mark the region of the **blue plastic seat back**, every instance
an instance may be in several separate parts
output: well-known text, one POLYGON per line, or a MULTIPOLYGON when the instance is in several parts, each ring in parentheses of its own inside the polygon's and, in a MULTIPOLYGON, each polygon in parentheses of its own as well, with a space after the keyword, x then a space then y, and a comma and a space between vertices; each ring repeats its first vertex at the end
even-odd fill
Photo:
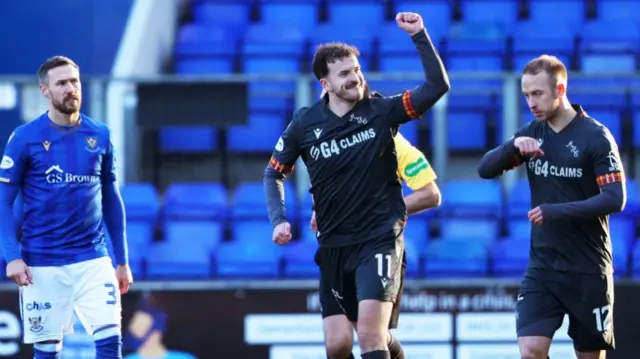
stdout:
POLYGON ((261 13, 261 21, 266 24, 276 26, 284 24, 293 25, 306 33, 310 33, 317 25, 318 19, 318 4, 313 1, 303 2, 269 1, 262 3, 260 7, 261 13))
POLYGON ((597 1, 598 15, 599 18, 606 21, 627 21, 631 20, 635 21, 637 19, 635 14, 640 13, 640 3, 635 1, 623 0, 606 0, 606 1, 597 1))
POLYGON ((174 183, 166 190, 164 201, 164 214, 166 218, 173 219, 218 219, 225 218, 228 210, 228 197, 227 192, 223 185, 219 183, 174 183))
POLYGON ((208 278, 211 274, 211 256, 209 252, 203 251, 201 247, 173 242, 166 242, 162 243, 155 243, 149 250, 149 255, 147 258, 147 276, 151 278, 182 278, 187 279, 208 278))
MULTIPOLYGON (((575 27, 580 25, 585 20, 585 8, 584 1, 578 0, 537 0, 529 2, 530 10, 530 19, 537 22, 550 24, 555 23, 565 23, 575 27)), ((544 26, 542 29, 547 30, 544 26)))
POLYGON ((124 202, 128 221, 129 220, 156 221, 160 205, 159 204, 159 198, 157 190, 152 184, 146 183, 128 183, 120 188, 120 192, 124 202))
POLYGON ((204 125, 202 126, 167 126, 160 128, 159 133, 160 139, 159 139, 161 151, 167 153, 211 153, 217 149, 217 138, 218 134, 216 128, 204 125))
POLYGON ((216 268, 216 275, 220 277, 233 278, 276 278, 279 274, 280 264, 282 253, 282 249, 270 241, 265 243, 257 241, 250 246, 245 242, 233 241, 221 243, 218 247, 215 254, 216 268))
POLYGON ((358 17, 358 23, 364 27, 369 28, 381 24, 385 18, 385 11, 384 4, 376 2, 346 1, 331 1, 328 5, 328 21, 335 26, 342 26, 353 22, 356 13, 358 17))
POLYGON ((464 21, 473 22, 497 23, 505 26, 512 26, 517 20, 517 2, 509 0, 466 0, 462 2, 462 10, 464 21))
POLYGON ((525 216, 531 208, 531 198, 529 184, 527 179, 523 178, 516 181, 513 185, 509 192, 507 200, 507 215, 512 218, 516 218, 525 216))
POLYGON ((493 262, 492 269, 493 275, 500 277, 522 277, 528 265, 530 246, 530 240, 527 238, 512 238, 498 241, 491 247, 492 264, 493 262))
POLYGON ((318 247, 316 243, 305 241, 295 241, 283 248, 284 266, 284 273, 286 277, 293 278, 317 278, 319 275, 319 270, 318 266, 315 262, 315 256, 318 247))
POLYGON ((461 240, 441 241, 430 241, 426 250, 424 270, 427 277, 482 277, 487 274, 488 264, 488 251, 486 245, 480 242, 469 239, 459 239, 461 240))
POLYGON ((486 218, 488 219, 466 218, 443 218, 441 221, 441 236, 442 240, 472 239, 472 240, 488 244, 492 243, 498 236, 499 232, 499 221, 496 219, 486 218))
MULTIPOLYGON (((263 184, 259 182, 247 182, 239 185, 234 189, 232 212, 235 219, 241 218, 262 220, 268 218, 267 213, 267 204, 263 184)), ((297 198, 293 184, 289 182, 285 182, 285 206, 287 214, 290 219, 296 218, 298 205, 297 198)))
POLYGON ((204 3, 194 7, 194 17, 197 24, 235 25, 240 26, 249 22, 249 8, 248 4, 236 3, 204 3))
POLYGON ((226 57, 230 58, 237 53, 237 42, 239 38, 237 29, 214 25, 188 24, 181 27, 177 34, 176 45, 174 51, 178 59, 183 59, 189 56, 207 56, 226 57))
POLYGON ((442 189, 442 199, 443 197, 442 211, 450 216, 471 216, 475 215, 484 216, 495 216, 501 214, 502 200, 502 191, 499 181, 475 180, 452 180, 445 183, 442 189))

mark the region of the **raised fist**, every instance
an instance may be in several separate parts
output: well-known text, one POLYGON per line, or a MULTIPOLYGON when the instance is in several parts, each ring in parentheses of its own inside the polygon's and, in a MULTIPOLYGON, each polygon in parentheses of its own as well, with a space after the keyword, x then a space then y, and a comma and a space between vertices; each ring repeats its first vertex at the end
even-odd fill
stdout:
POLYGON ((544 153, 540 147, 540 142, 534 138, 528 137, 517 137, 514 141, 514 145, 521 155, 528 157, 532 157, 544 156, 544 153))
POLYGON ((423 20, 419 14, 411 12, 401 12, 396 15, 396 22, 399 28, 407 32, 412 36, 419 32, 423 30, 424 26, 423 20))

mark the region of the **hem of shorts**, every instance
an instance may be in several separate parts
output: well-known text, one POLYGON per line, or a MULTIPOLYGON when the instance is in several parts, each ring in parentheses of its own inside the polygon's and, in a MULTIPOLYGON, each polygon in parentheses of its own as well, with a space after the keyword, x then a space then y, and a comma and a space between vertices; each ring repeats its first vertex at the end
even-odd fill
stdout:
POLYGON ((388 302, 395 303, 395 299, 394 296, 390 295, 382 295, 384 296, 375 297, 363 298, 358 300, 358 302, 361 302, 365 300, 374 300, 382 302, 388 302))
POLYGON ((66 332, 62 334, 56 335, 50 335, 41 337, 33 338, 33 340, 28 341, 25 339, 23 339, 23 344, 28 344, 26 345, 35 344, 41 342, 53 340, 57 340, 62 341, 64 336, 70 334, 74 333, 72 331, 70 332, 66 332))
POLYGON ((46 257, 42 255, 32 256, 22 256, 25 258, 29 258, 24 262, 31 267, 55 267, 74 264, 96 259, 107 257, 109 257, 108 251, 105 249, 104 251, 94 252, 84 254, 71 258, 63 258, 52 260, 41 260, 46 257), (44 262, 47 264, 38 264, 44 262), (39 259, 34 261, 34 258, 39 259), (31 264, 35 262, 37 264, 31 264))

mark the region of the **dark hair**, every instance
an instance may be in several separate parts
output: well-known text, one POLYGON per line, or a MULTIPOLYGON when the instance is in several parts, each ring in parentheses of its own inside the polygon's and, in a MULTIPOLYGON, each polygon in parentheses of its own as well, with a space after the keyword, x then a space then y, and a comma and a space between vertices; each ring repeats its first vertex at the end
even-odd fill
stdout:
POLYGON ((547 73, 551 81, 553 86, 557 85, 558 81, 562 79, 566 81, 568 77, 566 68, 562 61, 555 56, 545 54, 531 60, 524 68, 522 72, 523 75, 527 74, 534 75, 543 72, 547 73))
POLYGON ((327 76, 329 71, 328 64, 338 61, 350 56, 359 56, 360 52, 356 47, 348 45, 344 43, 336 42, 332 42, 319 45, 316 49, 313 60, 312 66, 314 75, 319 80, 327 76))
POLYGON ((46 60, 39 68, 37 74, 40 83, 43 84, 48 81, 48 75, 49 71, 55 68, 68 65, 72 66, 78 69, 80 68, 74 61, 67 57, 63 56, 53 56, 46 60))

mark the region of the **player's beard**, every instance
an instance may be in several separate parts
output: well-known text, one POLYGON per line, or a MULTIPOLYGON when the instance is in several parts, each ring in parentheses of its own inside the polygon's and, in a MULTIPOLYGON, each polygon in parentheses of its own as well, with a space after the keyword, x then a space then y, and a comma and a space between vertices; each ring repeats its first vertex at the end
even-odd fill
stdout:
POLYGON ((57 100, 52 101, 53 107, 59 112, 66 115, 70 115, 75 113, 79 111, 81 106, 81 101, 80 97, 75 97, 71 95, 64 97, 62 101, 55 101, 57 100))

